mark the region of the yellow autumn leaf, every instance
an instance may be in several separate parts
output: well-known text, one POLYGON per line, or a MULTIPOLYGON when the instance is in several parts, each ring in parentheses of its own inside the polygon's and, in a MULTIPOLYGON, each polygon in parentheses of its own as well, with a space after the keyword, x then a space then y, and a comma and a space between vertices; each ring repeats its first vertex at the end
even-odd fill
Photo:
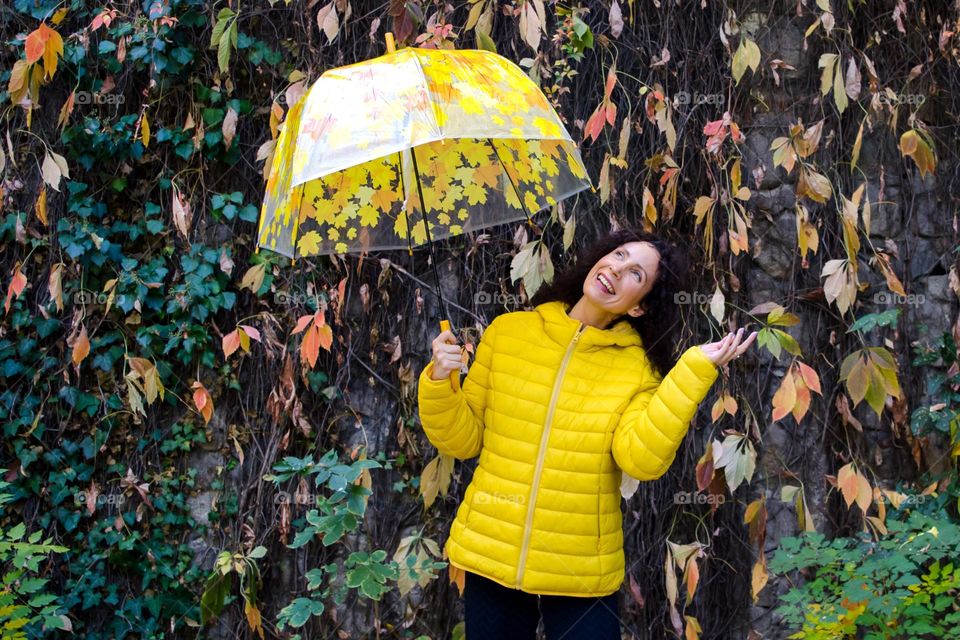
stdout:
POLYGON ((48 225, 47 212, 47 198, 46 187, 42 185, 41 190, 36 202, 35 209, 38 218, 45 226, 48 225))
POLYGON ((149 146, 150 136, 150 130, 148 117, 146 112, 144 112, 142 117, 141 126, 141 135, 144 146, 147 147, 149 146))

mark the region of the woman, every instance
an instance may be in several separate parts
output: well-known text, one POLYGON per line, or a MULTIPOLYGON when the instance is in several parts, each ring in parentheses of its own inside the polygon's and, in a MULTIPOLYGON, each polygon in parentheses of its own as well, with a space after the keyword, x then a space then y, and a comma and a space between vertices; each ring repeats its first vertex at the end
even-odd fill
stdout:
POLYGON ((461 390, 455 390, 448 377, 461 367, 461 350, 450 331, 441 333, 433 342, 433 357, 418 379, 419 412, 425 433, 440 453, 463 459, 481 456, 444 546, 450 563, 465 570, 465 630, 469 640, 533 640, 542 613, 547 640, 618 640, 617 595, 625 574, 619 486, 623 475, 647 481, 661 477, 671 464, 693 416, 718 375, 718 368, 746 351, 757 332, 742 342, 743 328, 717 342, 689 347, 675 364, 672 355, 679 330, 676 294, 682 289, 685 268, 679 251, 653 234, 626 229, 600 240, 532 300, 535 309, 499 315, 485 330, 461 390))

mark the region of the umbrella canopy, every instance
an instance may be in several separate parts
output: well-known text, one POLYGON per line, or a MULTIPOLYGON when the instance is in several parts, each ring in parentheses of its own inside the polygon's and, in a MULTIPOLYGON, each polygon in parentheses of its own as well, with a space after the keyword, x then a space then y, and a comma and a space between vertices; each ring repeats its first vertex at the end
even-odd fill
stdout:
POLYGON ((479 50, 442 50, 406 48, 376 58, 325 72, 289 111, 279 136, 261 210, 257 245, 293 258, 325 254, 406 248, 500 223, 519 220, 591 186, 578 149, 544 95, 519 67, 495 53, 479 50))

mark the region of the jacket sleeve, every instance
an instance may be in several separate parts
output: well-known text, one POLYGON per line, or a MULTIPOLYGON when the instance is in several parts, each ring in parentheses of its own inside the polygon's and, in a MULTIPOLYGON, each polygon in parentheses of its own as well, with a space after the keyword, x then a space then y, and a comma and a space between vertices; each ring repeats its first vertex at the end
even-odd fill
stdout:
POLYGON ((687 349, 677 363, 663 379, 651 369, 651 380, 633 397, 614 431, 612 453, 616 463, 624 473, 638 480, 647 481, 661 477, 669 468, 699 406, 719 374, 719 370, 698 345, 687 349))
POLYGON ((452 456, 458 459, 464 460, 480 455, 484 425, 483 421, 495 333, 495 321, 485 330, 477 347, 475 358, 463 383, 460 391, 454 391, 450 379, 432 380, 431 375, 434 364, 432 360, 420 374, 418 384, 418 406, 422 426, 429 440, 441 454, 452 456))

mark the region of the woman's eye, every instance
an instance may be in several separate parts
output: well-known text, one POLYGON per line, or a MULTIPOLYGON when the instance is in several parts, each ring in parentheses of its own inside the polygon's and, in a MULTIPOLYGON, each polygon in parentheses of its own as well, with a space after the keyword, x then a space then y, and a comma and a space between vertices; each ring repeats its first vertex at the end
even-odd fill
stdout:
POLYGON ((621 257, 622 255, 622 251, 618 250, 615 253, 615 254, 617 257, 621 257))
POLYGON ((641 278, 640 275, 640 274, 638 271, 633 271, 633 273, 636 277, 639 282, 641 278))

